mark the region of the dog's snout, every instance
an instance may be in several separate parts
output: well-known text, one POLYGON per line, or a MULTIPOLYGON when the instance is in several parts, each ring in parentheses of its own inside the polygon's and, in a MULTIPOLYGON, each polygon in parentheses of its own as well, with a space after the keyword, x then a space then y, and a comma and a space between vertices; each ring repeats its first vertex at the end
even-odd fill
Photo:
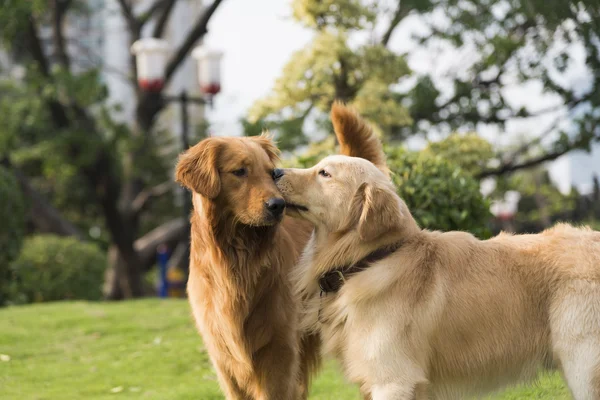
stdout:
POLYGON ((278 181, 280 178, 284 176, 284 170, 282 169, 274 169, 272 173, 272 176, 274 181, 278 181))
POLYGON ((269 212, 274 216, 276 217, 280 216, 283 212, 285 208, 285 202, 283 198, 270 198, 266 203, 266 207, 269 212))

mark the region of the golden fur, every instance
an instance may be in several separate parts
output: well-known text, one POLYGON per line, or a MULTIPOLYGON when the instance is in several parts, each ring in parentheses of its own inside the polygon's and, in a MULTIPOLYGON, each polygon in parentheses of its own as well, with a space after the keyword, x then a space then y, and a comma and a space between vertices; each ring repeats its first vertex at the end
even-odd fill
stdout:
MULTIPOLYGON (((306 398, 310 377, 318 368, 320 360, 318 335, 308 334, 299 337, 297 303, 293 296, 289 275, 312 231, 310 223, 286 217, 280 222, 271 218, 265 212, 265 202, 280 195, 272 179, 272 172, 278 157, 278 150, 267 136, 241 138, 214 137, 202 141, 181 155, 176 172, 178 181, 192 190, 194 209, 192 217, 190 268, 188 295, 196 323, 218 376, 221 387, 228 399, 284 400, 306 398), (246 176, 239 177, 232 172, 247 168, 246 176)), ((344 154, 360 155, 372 149, 373 143, 363 147, 362 139, 370 139, 362 134, 336 129, 336 136, 344 143, 341 150, 344 154)), ((339 103, 332 107, 333 122, 359 118, 339 103)))
MULTIPOLYGON (((559 368, 576 400, 600 399, 600 232, 560 224, 540 234, 512 236, 504 233, 484 242, 465 232, 431 232, 418 227, 405 204, 397 195, 382 165, 376 166, 362 159, 333 155, 307 170, 287 169, 276 183, 288 203, 308 208, 287 207, 291 212, 315 225, 315 229, 296 270, 294 280, 298 296, 303 299, 301 329, 321 335, 324 351, 339 358, 348 379, 358 384, 368 399, 462 399, 488 392, 516 382, 533 379, 541 368, 559 368), (357 261, 384 245, 398 242, 403 244, 395 253, 347 279, 338 293, 329 293, 321 297, 317 281, 322 273, 357 261)), ((383 154, 373 158, 383 163, 383 154)))
POLYGON ((180 157, 176 172, 178 181, 192 190, 194 209, 192 217, 190 268, 188 295, 195 319, 225 395, 229 399, 297 399, 306 393, 309 376, 318 364, 318 345, 309 337, 298 340, 296 301, 292 297, 288 274, 309 236, 312 226, 286 217, 281 223, 271 218, 265 209, 265 203, 271 198, 280 197, 272 179, 272 171, 277 160, 277 150, 269 138, 263 136, 248 138, 209 138, 192 147, 180 157), (236 176, 233 171, 247 168, 246 176, 236 176), (303 346, 303 355, 300 361, 300 341, 303 346))

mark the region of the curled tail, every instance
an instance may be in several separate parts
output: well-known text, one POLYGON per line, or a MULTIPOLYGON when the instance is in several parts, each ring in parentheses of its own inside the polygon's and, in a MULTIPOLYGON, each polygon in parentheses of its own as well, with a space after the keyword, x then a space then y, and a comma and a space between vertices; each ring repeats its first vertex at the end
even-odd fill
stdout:
POLYGON ((389 176, 390 172, 387 166, 385 156, 380 139, 376 136, 372 129, 362 117, 357 112, 338 101, 333 103, 331 111, 331 118, 336 136, 340 146, 340 153, 343 155, 362 158, 370 161, 389 176))

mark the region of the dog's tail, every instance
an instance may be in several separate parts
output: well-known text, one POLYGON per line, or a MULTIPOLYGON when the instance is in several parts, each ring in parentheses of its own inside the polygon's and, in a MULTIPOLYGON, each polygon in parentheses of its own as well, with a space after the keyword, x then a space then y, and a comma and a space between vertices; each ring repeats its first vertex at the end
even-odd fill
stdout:
POLYGON ((362 118, 357 112, 338 101, 333 103, 331 111, 331 118, 336 136, 340 146, 340 153, 343 155, 362 158, 370 161, 389 176, 390 172, 387 166, 385 156, 380 139, 376 136, 372 129, 362 118))

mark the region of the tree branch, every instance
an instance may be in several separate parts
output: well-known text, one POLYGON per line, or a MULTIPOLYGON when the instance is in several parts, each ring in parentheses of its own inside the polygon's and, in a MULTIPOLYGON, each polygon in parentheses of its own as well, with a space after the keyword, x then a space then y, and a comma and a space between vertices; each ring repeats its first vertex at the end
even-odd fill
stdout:
POLYGON ((525 161, 520 163, 514 163, 510 162, 503 165, 497 168, 486 170, 483 171, 476 176, 477 179, 482 179, 487 177, 503 175, 507 173, 516 171, 522 169, 526 169, 538 165, 547 161, 551 161, 556 159, 574 149, 573 148, 565 147, 565 148, 536 157, 525 161))
MULTIPOLYGON (((30 50, 31 54, 39 69, 42 75, 51 81, 51 78, 48 60, 43 50, 39 36, 37 26, 33 15, 30 15, 28 19, 27 28, 27 45, 30 50)), ((50 99, 46 102, 51 114, 57 128, 65 128, 69 123, 67 113, 64 107, 58 101, 50 99)))
POLYGON ((54 43, 57 56, 60 63, 64 68, 69 69, 70 61, 67 51, 63 31, 63 24, 65 15, 73 0, 54 0, 54 7, 52 19, 54 43))
POLYGON ((559 117, 554 120, 552 124, 550 124, 548 128, 532 140, 520 146, 507 157, 503 157, 506 161, 513 160, 527 152, 531 147, 540 143, 544 138, 555 130, 558 126, 562 118, 559 117))
POLYGON ((410 7, 402 7, 403 2, 399 0, 397 8, 392 19, 388 28, 382 37, 381 41, 381 45, 385 46, 386 48, 388 44, 394 31, 401 21, 408 15, 410 11, 410 7))
POLYGON ((196 42, 204 36, 208 31, 207 26, 212 16, 222 2, 224 0, 214 0, 212 4, 206 8, 195 24, 192 30, 188 34, 182 45, 177 50, 175 54, 167 64, 165 75, 165 85, 169 82, 172 77, 179 66, 188 54, 196 42))
POLYGON ((152 19, 156 12, 157 12, 165 5, 166 1, 171 1, 169 0, 156 0, 149 8, 138 17, 138 20, 141 26, 145 25, 150 19, 152 19))
POLYGON ((39 68, 41 73, 46 77, 50 77, 49 68, 49 64, 46 56, 42 48, 35 19, 33 15, 30 15, 28 19, 27 28, 27 34, 28 48, 30 49, 32 56, 34 60, 37 64, 39 68))
POLYGON ((138 213, 147 207, 150 201, 155 198, 159 197, 169 192, 174 186, 173 182, 169 180, 141 192, 136 196, 132 203, 132 210, 134 213, 138 213))
POLYGON ((164 7, 162 14, 159 17, 157 21, 153 31, 152 36, 158 38, 162 37, 165 28, 170 15, 173 8, 177 0, 166 0, 163 5, 164 7))
POLYGON ((118 0, 121 7, 122 13, 126 20, 130 31, 133 36, 134 32, 139 37, 140 27, 140 23, 134 14, 131 5, 127 0, 118 0))
POLYGON ((186 239, 189 229, 188 221, 181 218, 170 221, 161 225, 149 232, 147 234, 135 241, 135 248, 139 255, 141 269, 144 271, 148 270, 155 260, 157 247, 162 244, 172 245, 177 242, 186 239))
MULTIPOLYGON (((517 163, 513 160, 507 162, 499 166, 499 167, 483 171, 476 176, 477 179, 482 179, 488 177, 501 175, 519 170, 533 167, 545 162, 554 160, 573 150, 581 147, 588 143, 595 138, 600 140, 600 136, 592 136, 592 138, 580 138, 572 144, 563 146, 555 150, 527 160, 517 163)), ((592 131, 596 129, 597 124, 593 124, 592 131)))

